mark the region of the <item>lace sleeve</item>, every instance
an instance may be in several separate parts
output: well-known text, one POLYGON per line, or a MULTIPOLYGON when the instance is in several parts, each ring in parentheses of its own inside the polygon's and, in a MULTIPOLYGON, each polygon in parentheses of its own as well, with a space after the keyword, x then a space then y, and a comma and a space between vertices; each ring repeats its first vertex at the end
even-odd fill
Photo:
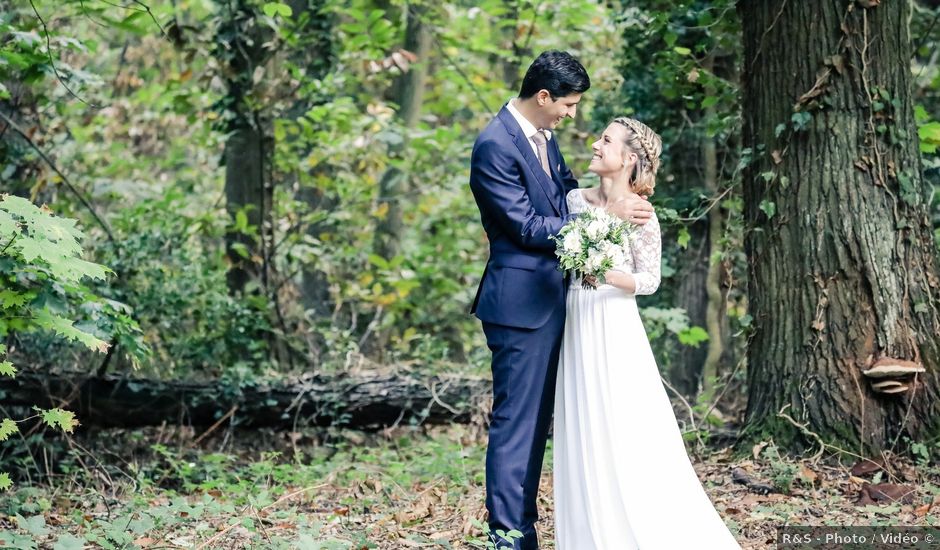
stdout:
POLYGON ((658 289, 661 278, 661 232, 658 220, 654 212, 648 223, 640 227, 636 236, 631 245, 634 258, 634 278, 636 286, 635 295, 651 295, 658 289))
POLYGON ((575 188, 568 192, 566 197, 568 208, 570 214, 576 214, 582 212, 585 208, 584 200, 581 194, 581 189, 575 188))

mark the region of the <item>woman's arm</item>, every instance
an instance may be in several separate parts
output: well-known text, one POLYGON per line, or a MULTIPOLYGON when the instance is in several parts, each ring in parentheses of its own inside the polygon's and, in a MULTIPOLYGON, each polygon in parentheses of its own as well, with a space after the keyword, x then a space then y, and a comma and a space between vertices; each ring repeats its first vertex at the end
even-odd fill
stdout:
POLYGON ((627 273, 617 270, 608 271, 605 275, 606 283, 621 289, 631 295, 647 295, 652 294, 658 289, 661 278, 661 233, 657 217, 653 214, 649 222, 638 229, 639 233, 631 246, 634 257, 634 273, 627 273))

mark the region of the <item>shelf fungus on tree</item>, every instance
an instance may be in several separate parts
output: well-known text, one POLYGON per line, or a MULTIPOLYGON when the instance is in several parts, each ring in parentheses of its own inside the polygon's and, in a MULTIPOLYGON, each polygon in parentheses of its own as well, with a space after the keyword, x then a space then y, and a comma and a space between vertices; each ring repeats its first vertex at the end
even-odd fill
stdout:
POLYGON ((870 379, 872 389, 877 392, 887 394, 893 394, 904 393, 910 389, 909 378, 915 374, 925 372, 925 368, 921 364, 906 360, 884 357, 875 362, 868 370, 863 371, 864 375, 870 379))
POLYGON ((898 380, 886 379, 882 379, 877 381, 873 381, 871 384, 872 389, 877 392, 889 394, 906 392, 909 388, 909 386, 898 380))

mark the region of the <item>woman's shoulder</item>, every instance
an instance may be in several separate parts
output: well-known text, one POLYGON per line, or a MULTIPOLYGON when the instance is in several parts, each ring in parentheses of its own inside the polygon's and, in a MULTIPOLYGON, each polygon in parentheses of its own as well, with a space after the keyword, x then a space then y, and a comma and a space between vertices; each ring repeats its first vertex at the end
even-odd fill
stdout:
POLYGON ((573 201, 589 205, 594 192, 597 188, 593 187, 585 188, 581 187, 570 190, 567 194, 567 198, 569 202, 573 201))
POLYGON ((572 213, 576 213, 585 210, 588 205, 585 195, 586 188, 575 188, 567 192, 566 199, 569 209, 572 213))

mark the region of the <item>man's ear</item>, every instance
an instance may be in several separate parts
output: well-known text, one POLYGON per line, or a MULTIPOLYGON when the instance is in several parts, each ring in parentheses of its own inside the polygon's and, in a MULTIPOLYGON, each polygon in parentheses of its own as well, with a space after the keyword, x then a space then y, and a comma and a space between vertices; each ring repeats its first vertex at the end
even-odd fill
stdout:
POLYGON ((540 106, 544 105, 552 100, 551 95, 549 91, 545 89, 542 89, 537 92, 536 97, 537 101, 540 106))

